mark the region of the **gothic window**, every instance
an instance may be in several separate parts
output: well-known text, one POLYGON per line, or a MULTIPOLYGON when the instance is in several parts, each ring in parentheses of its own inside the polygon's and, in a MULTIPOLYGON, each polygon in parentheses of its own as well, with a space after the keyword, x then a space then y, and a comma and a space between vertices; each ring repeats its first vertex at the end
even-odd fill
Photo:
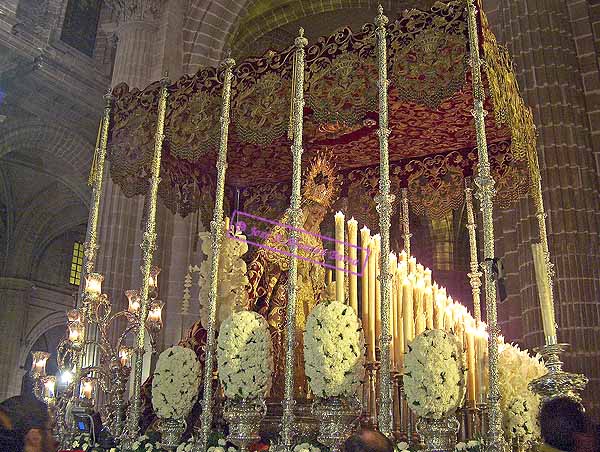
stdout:
POLYGON ((79 286, 80 284, 83 261, 84 251, 83 244, 79 242, 75 242, 74 245, 70 271, 69 282, 73 285, 79 286))
POLYGON ((62 41, 92 58, 95 44, 102 0, 69 0, 67 6, 61 37, 62 41))

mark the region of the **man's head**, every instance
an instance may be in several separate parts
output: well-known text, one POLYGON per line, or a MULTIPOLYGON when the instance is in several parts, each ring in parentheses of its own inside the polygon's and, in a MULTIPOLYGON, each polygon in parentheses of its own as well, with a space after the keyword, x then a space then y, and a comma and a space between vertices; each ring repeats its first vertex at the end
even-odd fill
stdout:
POLYGON ((559 450, 570 452, 575 450, 575 435, 585 431, 585 416, 579 404, 571 399, 565 398, 557 398, 548 401, 543 404, 540 413, 540 419, 541 433, 545 443, 559 450))
POLYGON ((367 429, 363 429, 349 438, 345 443, 345 448, 346 452, 393 452, 394 448, 393 442, 380 432, 375 430, 367 429))

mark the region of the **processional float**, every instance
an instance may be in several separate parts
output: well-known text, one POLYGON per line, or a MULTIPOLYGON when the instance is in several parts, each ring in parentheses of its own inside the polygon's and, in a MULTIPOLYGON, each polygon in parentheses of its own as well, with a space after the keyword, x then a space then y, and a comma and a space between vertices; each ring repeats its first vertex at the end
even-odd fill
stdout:
MULTIPOLYGON (((388 436, 398 432, 398 379, 393 370, 393 311, 392 276, 389 265, 391 216, 398 212, 406 257, 410 259, 409 211, 435 218, 466 203, 474 316, 478 326, 482 320, 479 299, 483 275, 489 354, 489 393, 478 407, 487 406, 488 427, 486 434, 489 450, 503 451, 498 380, 498 329, 496 313, 496 257, 494 251, 493 208, 504 206, 529 191, 535 203, 541 244, 533 246, 546 343, 540 349, 551 371, 532 385, 544 398, 564 394, 577 398, 586 378, 562 372, 559 355, 565 346, 557 343, 552 286, 553 273, 548 246, 532 113, 520 96, 507 51, 497 43, 478 4, 471 0, 435 4, 430 11, 409 10, 390 24, 380 8, 374 24, 368 24, 358 33, 345 28, 309 46, 301 31, 292 48, 236 63, 228 57, 222 69, 206 68, 171 83, 165 79, 139 91, 121 83, 108 96, 95 167, 95 182, 86 253, 86 273, 93 271, 97 224, 105 154, 111 162, 110 175, 127 196, 147 195, 149 206, 143 243, 143 284, 141 290, 141 320, 147 316, 150 270, 156 239, 156 205, 158 198, 175 214, 196 214, 211 228, 212 256, 200 447, 205 450, 212 420, 217 274, 225 211, 241 210, 274 220, 287 211, 291 227, 298 227, 300 217, 302 157, 328 150, 336 164, 346 212, 375 231, 379 227, 378 280, 381 290, 374 310, 381 325, 376 356, 367 364, 370 374, 365 399, 376 398, 376 419, 370 419, 388 436), (483 232, 483 262, 479 265, 472 194, 479 199, 483 232)), ((290 257, 286 324, 285 377, 280 445, 288 450, 293 446, 294 416, 293 371, 297 257, 290 257)), ((130 442, 137 436, 140 413, 141 357, 146 332, 140 327, 132 366, 134 382, 127 437, 130 442)), ((364 297, 357 309, 364 314, 366 307, 364 297)), ((350 288, 357 297, 355 281, 350 288)))

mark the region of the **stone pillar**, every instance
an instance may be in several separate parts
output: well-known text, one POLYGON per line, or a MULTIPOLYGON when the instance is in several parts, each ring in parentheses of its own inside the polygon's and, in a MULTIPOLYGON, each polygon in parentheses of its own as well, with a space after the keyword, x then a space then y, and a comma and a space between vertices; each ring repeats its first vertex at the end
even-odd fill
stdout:
POLYGON ((20 394, 21 386, 21 378, 26 370, 20 368, 25 364, 19 361, 21 346, 25 332, 30 293, 32 285, 30 281, 18 278, 0 277, 0 306, 2 306, 2 313, 0 317, 0 330, 3 334, 0 350, 0 401, 12 396, 20 394))
MULTIPOLYGON (((567 370, 586 374, 591 379, 584 398, 592 416, 597 415, 600 405, 597 395, 600 391, 600 268, 598 204, 598 175, 596 171, 579 65, 568 7, 569 0, 498 0, 492 25, 513 56, 521 90, 527 104, 532 107, 539 134, 538 147, 551 256, 556 266, 555 297, 559 341, 569 342, 573 348, 564 357, 567 370)), ((510 325, 508 339, 516 339, 529 349, 539 345, 543 342, 539 304, 534 274, 530 244, 539 238, 534 209, 529 199, 523 198, 509 210, 497 213, 497 254, 505 258, 508 298, 499 308, 504 326, 510 325)))
MULTIPOLYGON (((112 80, 113 86, 125 81, 131 88, 143 89, 148 85, 163 76, 166 70, 173 80, 182 74, 182 40, 179 24, 183 21, 184 1, 144 0, 132 0, 127 2, 127 9, 114 8, 113 13, 118 21, 115 31, 117 42, 112 80)), ((107 170, 101 205, 97 270, 105 275, 103 291, 109 295, 115 311, 126 307, 124 291, 141 287, 141 243, 143 231, 142 217, 144 210, 144 196, 126 198, 119 186, 113 183, 107 170)), ((190 231, 191 218, 182 219, 167 210, 159 199, 157 214, 157 245, 154 262, 162 268, 159 278, 159 297, 168 304, 164 308, 164 323, 173 322, 180 324, 177 299, 181 297, 184 272, 179 269, 187 267, 187 255, 190 239, 177 234, 178 240, 173 240, 173 228, 190 231)), ((180 333, 172 331, 173 325, 169 325, 169 334, 163 334, 158 343, 159 351, 166 346, 170 346, 179 339, 180 333)), ((150 369, 146 362, 145 369, 150 369)))
MULTIPOLYGON (((101 209, 99 227, 99 247, 96 269, 105 275, 104 292, 109 295, 115 309, 125 307, 124 290, 139 287, 141 283, 140 264, 142 231, 140 225, 143 213, 144 203, 143 197, 126 198, 119 187, 113 183, 107 166, 101 209)), ((142 89, 152 82, 151 75, 156 34, 159 27, 162 0, 134 0, 127 2, 121 7, 118 2, 114 2, 113 12, 118 22, 116 30, 117 42, 112 80, 113 86, 123 82, 127 83, 129 87, 142 89)))

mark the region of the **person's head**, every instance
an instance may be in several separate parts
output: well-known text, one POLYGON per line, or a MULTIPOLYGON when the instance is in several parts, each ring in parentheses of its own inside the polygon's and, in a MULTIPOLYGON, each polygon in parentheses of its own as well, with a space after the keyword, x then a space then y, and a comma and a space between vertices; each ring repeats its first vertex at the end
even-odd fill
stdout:
POLYGON ((345 452, 393 452, 394 448, 393 442, 379 431, 370 429, 363 429, 349 438, 345 441, 345 452))
POLYGON ((557 449, 564 451, 571 452, 575 450, 575 435, 585 431, 585 416, 581 408, 580 404, 568 398, 556 398, 548 401, 543 404, 540 411, 540 424, 542 437, 545 443, 557 449))

